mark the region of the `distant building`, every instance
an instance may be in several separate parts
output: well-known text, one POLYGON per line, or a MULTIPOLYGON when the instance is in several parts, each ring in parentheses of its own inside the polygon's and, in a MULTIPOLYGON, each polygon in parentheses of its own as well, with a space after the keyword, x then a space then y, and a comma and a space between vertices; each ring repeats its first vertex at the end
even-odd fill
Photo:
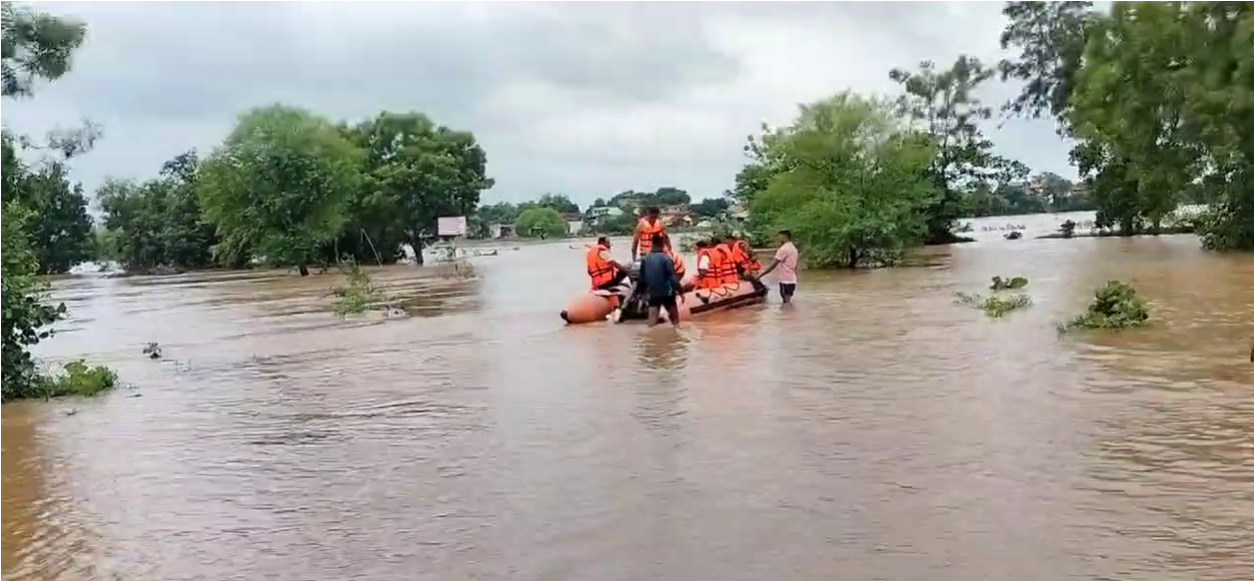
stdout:
POLYGON ((502 224, 498 223, 489 225, 489 237, 493 239, 508 238, 512 238, 516 237, 513 225, 511 224, 502 224))

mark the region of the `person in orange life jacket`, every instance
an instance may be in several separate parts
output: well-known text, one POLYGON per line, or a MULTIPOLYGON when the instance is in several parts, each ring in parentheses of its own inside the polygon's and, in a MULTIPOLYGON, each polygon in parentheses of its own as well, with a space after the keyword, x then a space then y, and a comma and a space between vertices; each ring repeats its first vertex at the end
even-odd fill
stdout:
POLYGON ((745 239, 738 236, 732 235, 727 238, 727 243, 731 251, 733 261, 739 275, 746 278, 751 278, 762 269, 762 265, 756 258, 752 251, 751 247, 745 239))
POLYGON ((590 247, 586 256, 587 270, 591 280, 591 285, 594 290, 611 290, 626 281, 628 277, 628 269, 613 259, 611 252, 611 244, 608 238, 603 236, 597 239, 596 244, 590 247))
POLYGON ((722 261, 714 259, 716 274, 722 284, 730 284, 739 282, 740 278, 737 271, 734 256, 730 244, 725 240, 721 240, 716 237, 710 240, 715 250, 721 253, 722 261))
POLYGON ((660 219, 660 210, 656 207, 649 207, 635 228, 631 249, 632 263, 651 250, 653 237, 656 234, 664 234, 664 226, 660 219))
POLYGON ((729 282, 727 278, 729 263, 726 253, 720 248, 721 242, 716 236, 709 241, 702 241, 697 244, 698 276, 697 287, 707 289, 718 288, 729 282))

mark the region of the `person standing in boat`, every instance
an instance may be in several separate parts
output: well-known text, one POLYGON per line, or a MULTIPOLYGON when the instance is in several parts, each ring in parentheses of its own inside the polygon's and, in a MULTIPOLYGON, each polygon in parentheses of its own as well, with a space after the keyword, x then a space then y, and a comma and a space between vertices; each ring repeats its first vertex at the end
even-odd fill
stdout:
POLYGON ((631 247, 632 263, 650 253, 655 235, 665 234, 664 226, 660 219, 660 211, 658 207, 648 207, 645 213, 636 226, 631 247))
POLYGON ((641 291, 648 301, 648 324, 651 328, 659 322, 661 310, 664 308, 672 325, 678 327, 679 321, 678 301, 681 297, 680 291, 681 283, 675 269, 675 262, 668 256, 666 236, 661 233, 655 233, 650 240, 650 251, 642 260, 638 284, 641 291))
POLYGON ((797 270, 799 259, 799 253, 792 241, 791 231, 785 229, 778 232, 780 245, 772 261, 760 274, 759 278, 768 274, 778 267, 780 271, 778 278, 778 285, 783 304, 790 304, 792 298, 795 293, 797 285, 797 270))

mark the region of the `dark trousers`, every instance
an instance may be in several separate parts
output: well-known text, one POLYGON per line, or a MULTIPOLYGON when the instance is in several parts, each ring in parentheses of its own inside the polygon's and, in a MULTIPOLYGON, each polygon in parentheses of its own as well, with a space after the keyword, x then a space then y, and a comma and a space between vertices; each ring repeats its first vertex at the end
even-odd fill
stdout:
POLYGON ((596 287, 596 290, 613 290, 627 280, 629 274, 620 270, 613 279, 596 287))

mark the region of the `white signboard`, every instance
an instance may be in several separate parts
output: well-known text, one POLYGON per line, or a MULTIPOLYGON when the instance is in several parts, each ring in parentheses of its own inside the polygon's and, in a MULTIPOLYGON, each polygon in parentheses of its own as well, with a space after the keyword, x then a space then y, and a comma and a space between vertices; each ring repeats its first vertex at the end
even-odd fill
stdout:
POLYGON ((456 216, 454 217, 442 217, 438 218, 438 235, 443 236, 465 236, 467 231, 467 221, 465 216, 456 216))

